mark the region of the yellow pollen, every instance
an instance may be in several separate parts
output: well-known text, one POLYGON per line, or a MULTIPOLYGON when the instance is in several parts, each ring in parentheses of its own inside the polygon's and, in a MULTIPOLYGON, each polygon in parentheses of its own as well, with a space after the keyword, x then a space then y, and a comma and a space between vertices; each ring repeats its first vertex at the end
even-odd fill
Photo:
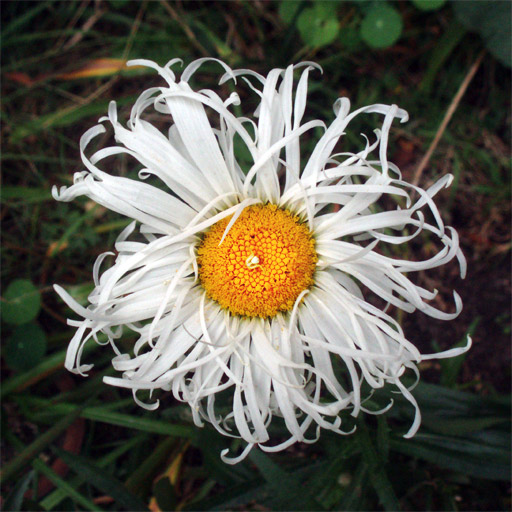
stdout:
POLYGON ((209 297, 234 314, 243 316, 267 318, 292 309, 299 294, 313 284, 313 275, 317 259, 313 237, 306 225, 300 222, 298 217, 288 211, 271 204, 252 206, 245 208, 220 245, 219 244, 231 217, 226 218, 213 225, 205 235, 198 248, 197 255, 200 280, 209 297))

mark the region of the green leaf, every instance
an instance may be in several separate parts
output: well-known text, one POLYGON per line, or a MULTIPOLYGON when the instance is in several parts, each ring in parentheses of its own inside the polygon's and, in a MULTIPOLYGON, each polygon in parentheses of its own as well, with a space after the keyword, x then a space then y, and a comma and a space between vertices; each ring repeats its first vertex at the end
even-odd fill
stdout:
POLYGON ((0 476, 0 482, 3 482, 7 480, 17 473, 21 468, 35 457, 57 438, 61 435, 63 431, 67 429, 75 419, 79 416, 80 408, 76 408, 75 410, 63 418, 43 434, 36 439, 33 443, 28 446, 20 453, 6 464, 1 471, 0 476))
POLYGON ((279 5, 278 11, 280 17, 283 21, 287 25, 291 24, 294 20, 301 6, 301 2, 293 0, 282 0, 279 5))
POLYGON ((494 427, 504 426, 509 420, 509 418, 497 416, 473 417, 449 418, 440 418, 437 416, 431 415, 428 411, 424 414, 422 423, 432 431, 441 434, 446 434, 463 435, 494 427))
POLYGON ((67 286, 66 290, 77 302, 83 306, 88 306, 88 298, 90 294, 91 294, 95 287, 94 282, 88 282, 75 285, 67 286))
POLYGON ((41 202, 53 199, 50 191, 43 188, 35 188, 16 186, 3 186, 1 192, 1 201, 4 202, 8 200, 18 200, 24 204, 41 202))
POLYGON ((105 412, 98 409, 89 408, 84 410, 82 416, 86 418, 102 422, 134 429, 142 431, 151 432, 166 435, 189 438, 193 436, 193 429, 188 426, 172 424, 163 421, 147 419, 131 415, 109 412, 105 412))
POLYGON ((208 475, 221 485, 230 486, 251 478, 254 476, 254 472, 249 470, 245 464, 230 465, 223 462, 219 456, 220 453, 225 446, 225 438, 221 436, 212 428, 207 428, 209 427, 196 430, 193 442, 196 447, 202 451, 204 468, 208 473, 208 475))
POLYGON ((386 416, 383 414, 377 416, 377 446, 379 453, 383 459, 384 463, 388 461, 389 451, 390 438, 389 433, 389 428, 387 422, 386 416))
MULTIPOLYGON (((3 397, 12 392, 38 382, 43 378, 48 376, 54 371, 62 367, 66 356, 66 349, 46 357, 35 367, 21 374, 17 375, 5 380, 0 388, 0 397, 3 397)), ((92 352, 97 349, 99 345, 93 342, 85 344, 83 351, 83 356, 92 352)), ((98 337, 100 341, 104 341, 107 337, 101 332, 98 337)))
POLYGON ((500 416, 504 419, 510 420, 510 402, 507 402, 506 397, 504 401, 489 397, 484 397, 443 387, 425 383, 421 383, 412 391, 421 407, 424 411, 426 415, 436 416, 439 420, 467 419, 466 420, 485 417, 496 416, 500 416))
POLYGON ((356 435, 359 442, 361 451, 365 462, 367 466, 367 470, 372 484, 384 509, 388 511, 397 511, 401 509, 400 505, 392 486, 386 474, 384 462, 374 447, 366 426, 361 420, 356 435))
POLYGON ((419 9, 423 11, 432 11, 437 10, 444 6, 446 2, 446 0, 411 0, 414 5, 419 9))
MULTIPOLYGON (((435 433, 451 435, 464 436, 485 428, 493 427, 500 428, 506 427, 510 422, 510 397, 506 397, 502 400, 495 398, 483 397, 441 386, 420 382, 412 391, 418 403, 422 413, 422 429, 426 428, 435 433)), ((379 394, 375 394, 372 400, 377 401, 382 407, 388 404, 391 398, 395 403, 387 415, 412 420, 415 414, 414 409, 411 405, 403 396, 393 393, 388 389, 379 394)), ((404 385, 411 385, 411 381, 404 380, 404 385)))
POLYGON ((235 506, 244 510, 239 506, 246 504, 252 500, 256 500, 260 501, 262 496, 267 492, 268 484, 262 484, 262 479, 258 477, 239 484, 235 484, 228 487, 225 490, 210 497, 188 503, 182 509, 186 511, 215 510, 232 510, 235 506))
POLYGON ((317 496, 312 495, 304 489, 304 480, 309 479, 318 471, 319 464, 312 464, 298 468, 293 472, 285 470, 281 467, 262 451, 257 449, 253 449, 248 457, 256 466, 267 483, 270 494, 265 504, 275 510, 318 510, 317 496))
POLYGON ((339 23, 336 14, 337 2, 332 2, 316 1, 312 8, 304 9, 297 20, 297 26, 300 34, 304 42, 309 46, 314 48, 318 48, 329 44, 335 40, 339 31, 339 23))
MULTIPOLYGON (((104 468, 132 449, 144 439, 146 434, 140 434, 128 440, 123 441, 121 445, 96 461, 98 466, 104 468)), ((66 496, 70 496, 70 492, 61 485, 57 485, 57 488, 52 492, 46 496, 40 502, 41 507, 47 510, 60 510, 56 508, 66 496)), ((74 478, 68 479, 66 483, 74 488, 78 488, 84 481, 79 475, 74 478)))
POLYGON ((340 483, 340 477, 344 477, 348 476, 347 467, 351 468, 348 459, 358 451, 357 443, 354 440, 354 435, 340 441, 339 439, 331 445, 333 449, 329 450, 329 444, 326 448, 330 458, 311 471, 311 476, 308 480, 304 482, 303 489, 301 494, 321 504, 324 509, 330 510, 333 505, 339 501, 343 492, 344 483, 340 483))
MULTIPOLYGON (((84 418, 105 423, 146 432, 176 437, 187 438, 192 438, 194 435, 194 430, 190 426, 175 424, 165 421, 145 418, 131 414, 123 414, 109 411, 99 407, 85 407, 80 410, 80 416, 84 418)), ((46 399, 25 396, 24 400, 31 403, 37 407, 43 407, 47 404, 53 406, 48 410, 56 415, 66 414, 80 409, 75 405, 70 403, 55 403, 46 399)))
POLYGON ((114 499, 117 505, 129 511, 133 511, 148 510, 147 505, 138 498, 127 491, 124 485, 118 480, 104 470, 78 454, 74 454, 58 448, 54 448, 55 452, 61 457, 68 466, 90 484, 114 499))
POLYGON ((86 211, 82 214, 77 216, 76 220, 69 225, 66 230, 60 238, 60 239, 53 244, 49 253, 50 258, 55 257, 59 253, 61 249, 65 248, 69 240, 81 227, 87 220, 94 216, 98 209, 98 205, 94 205, 90 210, 86 211))
MULTIPOLYGON (((62 366, 66 355, 66 350, 63 350, 48 357, 37 366, 20 375, 16 375, 4 381, 0 389, 0 397, 3 397, 8 394, 34 380, 42 375, 46 375, 52 371, 62 366)), ((93 345, 88 345, 84 348, 89 349, 93 345)))
POLYGON ((22 324, 27 323, 34 319, 39 313, 41 305, 41 299, 39 291, 30 280, 19 279, 10 283, 6 290, 1 302, 2 318, 5 322, 15 324, 22 324))
POLYGON ((3 510, 10 511, 20 511, 23 500, 24 495, 34 478, 34 471, 30 471, 25 475, 19 479, 14 488, 2 504, 3 510))
POLYGON ((470 30, 479 33, 483 39, 488 50, 503 64, 508 67, 512 67, 512 31, 511 29, 512 3, 508 1, 458 1, 453 3, 453 8, 459 21, 470 30))
MULTIPOLYGON (((457 380, 463 363, 466 357, 467 352, 458 356, 447 359, 440 360, 441 370, 441 377, 440 382, 442 386, 452 388, 456 387, 457 380)), ((473 336, 476 328, 481 319, 480 317, 476 317, 469 327, 466 336, 458 343, 451 348, 459 348, 467 345, 467 336, 473 336)))
POLYGON ((457 22, 453 21, 449 25, 444 33, 436 44, 431 54, 426 71, 419 88, 428 95, 432 88, 434 81, 439 70, 447 60, 454 50, 462 40, 467 31, 465 27, 457 22))
POLYGON ((154 495, 159 506, 161 510, 167 511, 176 510, 176 506, 178 501, 174 488, 171 483, 167 477, 163 477, 158 480, 154 486, 153 491, 154 495))
MULTIPOLYGON (((169 459, 171 452, 179 445, 180 441, 173 437, 165 437, 147 457, 143 462, 138 465, 137 471, 131 474, 125 483, 127 490, 134 494, 141 495, 148 490, 148 488, 156 475, 155 474, 164 461, 169 459)), ((157 495, 157 500, 160 502, 157 495)))
POLYGON ((367 13, 361 24, 361 37, 371 48, 387 48, 396 42, 399 38, 402 32, 403 24, 402 18, 399 12, 394 8, 384 3, 376 3, 367 13))
POLYGON ((42 11, 47 8, 51 8, 51 2, 39 2, 34 4, 32 8, 28 8, 29 4, 24 8, 26 9, 23 15, 15 17, 9 23, 5 23, 2 28, 2 42, 12 33, 18 33, 22 31, 21 28, 29 24, 31 20, 35 17, 42 11))
POLYGON ((351 511, 356 510, 362 510, 360 505, 365 492, 367 483, 369 479, 367 473, 367 465, 361 460, 351 475, 350 481, 346 488, 340 501, 334 509, 335 510, 351 511))
MULTIPOLYGON (((35 134, 41 131, 74 124, 83 118, 96 116, 107 112, 109 101, 100 101, 93 103, 80 106, 73 106, 65 108, 40 116, 26 123, 17 125, 13 130, 11 137, 11 142, 16 143, 28 136, 35 134)), ((116 102, 119 107, 133 102, 136 98, 132 96, 119 98, 116 102)))
POLYGON ((36 366, 41 360, 46 352, 47 345, 45 333, 40 326, 34 323, 30 323, 17 326, 7 341, 6 345, 2 352, 2 354, 8 366, 13 370, 22 371, 28 370, 36 366))
POLYGON ((452 436, 431 434, 417 434, 414 438, 405 440, 392 440, 391 445, 393 450, 431 462, 441 467, 479 478, 509 481, 510 477, 510 444, 508 435, 498 447, 490 443, 495 443, 492 431, 486 435, 490 438, 474 435, 470 437, 466 436, 464 439, 452 436))
POLYGON ((33 467, 48 478, 65 496, 67 496, 86 510, 95 511, 101 511, 103 510, 79 492, 71 485, 57 474, 40 459, 33 460, 33 467))
POLYGON ((222 60, 228 61, 232 58, 233 54, 233 50, 226 44, 224 40, 215 33, 208 25, 203 23, 196 18, 191 17, 188 21, 196 30, 196 33, 201 33, 208 41, 222 60))

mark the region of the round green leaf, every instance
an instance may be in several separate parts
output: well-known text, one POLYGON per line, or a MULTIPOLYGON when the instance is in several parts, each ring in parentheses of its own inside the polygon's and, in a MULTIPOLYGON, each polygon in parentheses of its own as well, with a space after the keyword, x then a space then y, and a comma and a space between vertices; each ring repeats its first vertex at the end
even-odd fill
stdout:
POLYGON ((30 280, 19 279, 10 283, 6 290, 1 302, 2 318, 6 323, 20 324, 27 323, 34 319, 38 314, 41 306, 41 299, 39 291, 30 280))
POLYGON ((465 27, 480 34, 490 52, 507 67, 511 67, 512 63, 512 44, 511 25, 510 21, 512 14, 512 4, 508 1, 479 2, 465 1, 453 2, 453 8, 458 19, 465 27))
POLYGON ((446 2, 446 0, 411 0, 414 5, 419 9, 425 11, 432 11, 440 9, 446 2))
POLYGON ((19 371, 25 371, 31 369, 39 363, 45 354, 47 345, 45 333, 40 326, 34 323, 30 323, 17 326, 12 334, 8 339, 2 352, 6 363, 11 369, 19 371))
POLYGON ((304 42, 311 47, 317 48, 328 44, 334 41, 338 34, 339 30, 339 23, 337 18, 331 8, 325 5, 325 2, 320 2, 313 8, 308 8, 303 10, 297 21, 297 26, 300 34, 304 42))
POLYGON ((297 12, 297 11, 301 4, 298 1, 282 0, 279 5, 279 10, 278 8, 279 15, 285 24, 289 25, 293 20, 297 12))
POLYGON ((368 12, 361 24, 361 37, 368 45, 374 48, 385 48, 390 46, 398 40, 402 32, 403 24, 400 13, 392 7, 386 4, 375 4, 368 12))
POLYGON ((325 20, 329 19, 333 19, 337 18, 337 13, 339 2, 334 1, 330 0, 315 0, 313 3, 314 16, 325 20))

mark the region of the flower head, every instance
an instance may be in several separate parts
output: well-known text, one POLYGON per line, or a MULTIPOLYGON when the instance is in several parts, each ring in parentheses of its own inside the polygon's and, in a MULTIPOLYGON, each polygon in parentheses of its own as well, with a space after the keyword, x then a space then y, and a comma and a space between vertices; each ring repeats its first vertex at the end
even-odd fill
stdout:
POLYGON ((317 67, 313 62, 271 71, 266 77, 248 70, 232 70, 219 61, 225 72, 220 81, 244 85, 260 99, 255 113, 248 117, 236 115, 242 102, 236 92, 224 99, 212 90, 193 91, 188 81, 207 58, 190 63, 177 80, 172 70, 178 58, 163 67, 142 59, 130 63, 155 68, 167 84, 141 93, 125 126, 118 119, 115 102, 110 104, 107 116, 84 134, 79 145, 86 170, 75 174, 73 186, 53 190, 54 198, 66 202, 83 195, 134 220, 118 237, 114 253, 101 254, 93 268, 95 288, 85 309, 59 286, 54 287, 65 302, 84 319, 68 323, 78 328, 68 348, 65 367, 83 376, 92 366, 80 362, 83 345, 103 331, 116 355, 111 363, 121 376, 103 378, 107 384, 131 389, 138 404, 152 410, 159 402, 142 403, 136 391, 162 389, 189 404, 196 426, 208 421, 223 435, 242 438, 248 444, 239 457, 223 459, 232 463, 242 459, 255 444, 265 451, 278 451, 298 441, 314 442, 323 428, 345 435, 339 413, 347 408, 354 417, 365 410, 361 387, 363 381, 376 390, 391 382, 416 408, 416 418, 406 437, 412 436, 419 428, 420 414, 415 399, 400 379, 407 368, 417 372, 416 365, 426 359, 455 356, 470 347, 424 356, 407 340, 399 324, 384 311, 369 303, 365 294, 372 293, 405 312, 419 310, 433 318, 450 320, 462 310, 460 297, 454 292, 455 313, 444 313, 427 304, 437 293, 412 284, 408 274, 440 266, 457 257, 463 277, 466 265, 455 230, 444 225, 433 198, 453 180, 447 175, 425 191, 402 180, 399 169, 386 159, 389 132, 393 120, 407 121, 408 113, 394 105, 375 104, 350 112, 349 100, 341 97, 334 105, 334 119, 328 127, 321 120, 304 121, 309 73, 317 67), (372 113, 383 115, 382 126, 354 152, 339 147, 350 122, 357 116, 372 113), (440 242, 441 250, 424 262, 395 258, 386 247, 404 245, 424 231, 440 242), (123 154, 131 156, 138 180, 99 169, 105 158, 123 154), (86 147, 110 124, 118 144, 86 156, 86 147), (283 419, 290 438, 275 445, 270 438, 269 426, 277 416, 283 419), (126 354, 117 342, 128 329, 139 337, 126 354), (165 133, 143 118, 147 112, 160 115, 167 124, 165 133), (321 130, 315 149, 307 153, 303 144, 321 130), (129 241, 137 222, 144 241, 129 241), (114 256, 113 264, 101 274, 100 267, 107 256, 114 256), (229 406, 218 407, 216 399, 223 392, 229 406), (239 159, 240 146, 249 157, 239 159))

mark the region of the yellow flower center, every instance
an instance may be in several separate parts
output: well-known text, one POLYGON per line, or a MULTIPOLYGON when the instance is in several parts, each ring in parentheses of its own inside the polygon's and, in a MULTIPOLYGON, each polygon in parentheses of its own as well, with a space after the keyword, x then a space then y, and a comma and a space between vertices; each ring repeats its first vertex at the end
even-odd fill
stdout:
POLYGON ((299 294, 313 284, 313 275, 317 258, 312 235, 306 225, 300 222, 298 218, 288 211, 271 204, 252 206, 245 208, 220 245, 219 244, 231 217, 226 218, 213 225, 205 235, 198 248, 199 278, 208 296, 235 315, 255 317, 271 317, 282 311, 288 311, 292 309, 299 294))

